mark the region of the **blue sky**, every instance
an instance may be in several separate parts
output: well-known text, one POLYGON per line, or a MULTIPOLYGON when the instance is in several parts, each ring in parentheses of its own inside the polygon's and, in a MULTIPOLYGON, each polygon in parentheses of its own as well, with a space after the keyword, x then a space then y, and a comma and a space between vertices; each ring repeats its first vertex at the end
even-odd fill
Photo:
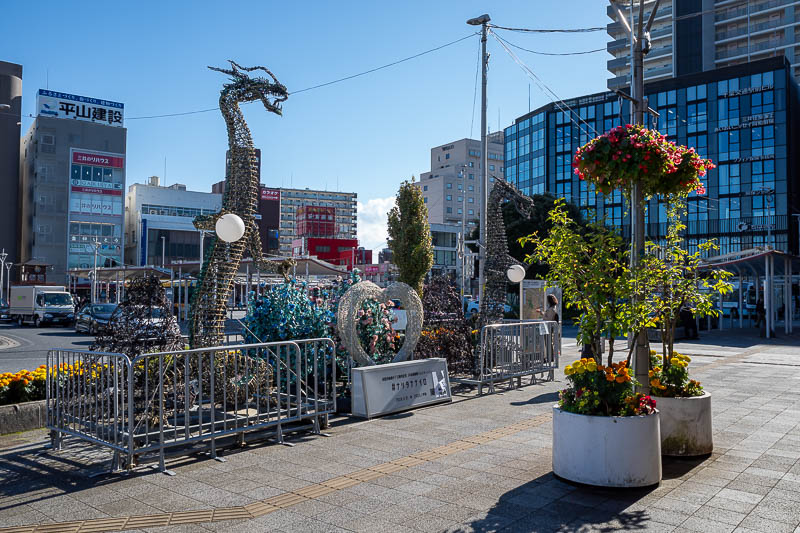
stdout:
MULTIPOLYGON (((167 159, 167 183, 184 182, 190 189, 210 191, 210 185, 224 177, 225 127, 218 111, 169 118, 139 119, 135 117, 215 108, 224 75, 208 70, 206 65, 225 66, 229 57, 244 65, 266 65, 291 92, 389 63, 469 35, 476 29, 465 24, 466 19, 488 12, 496 25, 517 27, 550 28, 605 26, 609 21, 603 0, 446 1, 364 2, 175 2, 6 2, 0 22, 1 59, 23 64, 23 115, 33 114, 37 89, 42 88, 124 102, 128 132, 127 183, 140 182, 150 175, 163 175, 167 159)), ((429 170, 431 146, 470 136, 479 42, 477 36, 433 53, 369 75, 288 97, 282 119, 252 105, 244 108, 257 147, 262 149, 262 181, 268 185, 357 191, 360 202, 359 237, 367 248, 378 248, 385 240, 385 214, 401 181, 429 170)), ((528 89, 533 109, 551 101, 490 36, 489 125, 493 132, 528 111, 528 89)), ((541 56, 514 50, 561 99, 605 89, 607 52, 563 57, 541 56)), ((582 51, 604 47, 608 39, 606 32, 567 34, 498 33, 516 45, 543 52, 582 51)), ((479 137, 477 109, 471 136, 479 137)), ((24 117, 22 127, 27 130, 33 119, 24 117)))

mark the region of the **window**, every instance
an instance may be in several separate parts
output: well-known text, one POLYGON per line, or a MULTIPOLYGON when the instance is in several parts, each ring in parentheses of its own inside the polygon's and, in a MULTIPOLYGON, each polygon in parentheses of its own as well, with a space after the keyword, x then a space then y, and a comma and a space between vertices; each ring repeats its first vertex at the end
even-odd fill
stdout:
POLYGON ((495 169, 495 165, 489 165, 489 169, 490 171, 494 171, 495 169))
POLYGON ((452 207, 447 207, 446 210, 447 213, 450 214, 452 213, 452 207))
POLYGON ((702 134, 698 135, 689 135, 687 139, 687 145, 695 149, 701 157, 706 157, 708 150, 708 143, 706 134, 702 134))
POLYGON ((461 215, 462 214, 463 214, 462 208, 458 208, 457 210, 457 214, 461 215))
POLYGON ((687 88, 687 99, 689 102, 697 100, 702 100, 706 99, 706 85, 700 85, 687 88))
POLYGON ((463 197, 462 196, 458 196, 457 198, 457 202, 461 203, 463 201, 463 197))
POLYGON ((469 156, 478 157, 480 157, 481 153, 480 151, 476 150, 468 150, 469 156))
POLYGON ((452 183, 447 183, 446 186, 447 189, 452 189, 452 183))
POLYGON ((719 198, 719 219, 736 219, 740 218, 741 214, 740 198, 736 197, 719 198))
POLYGON ((474 186, 473 185, 469 185, 468 187, 468 191, 472 191, 474 190, 474 186))
POLYGON ((739 152, 740 130, 718 132, 718 156, 720 161, 735 159, 739 157, 739 152))
POLYGON ((720 164, 717 169, 718 174, 719 192, 720 196, 731 194, 739 194, 740 190, 740 164, 720 164))
POLYGON ((474 210, 470 209, 469 211, 468 209, 468 214, 471 215, 475 214, 474 213, 474 210))
POLYGON ((463 186, 460 182, 457 186, 457 187, 459 191, 463 190, 463 186))
POLYGON ((469 174, 468 177, 469 179, 474 180, 474 174, 469 174))
POLYGON ((426 184, 424 187, 423 185, 423 190, 426 191, 428 190, 428 186, 426 184))
POLYGON ((445 159, 450 159, 450 153, 446 153, 448 154, 445 154, 445 159))
POLYGON ((567 125, 568 126, 560 126, 556 127, 556 151, 571 151, 571 126, 567 125))
POLYGON ((722 98, 718 100, 718 127, 735 126, 739 124, 739 96, 736 97, 722 98))
POLYGON ((752 137, 751 152, 752 156, 774 154, 774 126, 770 125, 771 126, 765 126, 752 128, 751 133, 752 137))
POLYGON ((704 131, 707 129, 707 106, 706 102, 698 102, 700 103, 690 104, 687 106, 688 118, 687 124, 689 133, 704 131))
POLYGON ((775 171, 774 160, 766 160, 764 161, 757 161, 752 163, 751 172, 751 177, 752 189, 755 190, 763 187, 775 189, 775 171))
POLYGON ((428 199, 427 197, 424 197, 424 203, 427 203, 428 199))
MULTIPOLYGON (((468 164, 469 167, 473 168, 474 166, 474 162, 470 161, 468 164)), ((472 179, 472 175, 470 175, 470 179, 472 179)))
POLYGON ((756 93, 751 95, 751 114, 755 115, 759 114, 770 113, 774 111, 774 98, 773 91, 769 90, 761 93, 756 93))
POLYGON ((330 246, 324 245, 319 245, 315 246, 315 251, 319 253, 323 253, 330 252, 330 246))
POLYGON ((473 197, 469 197, 468 199, 468 203, 474 203, 474 199, 473 197))
POLYGON ((446 198, 447 201, 452 201, 452 195, 447 195, 446 198))

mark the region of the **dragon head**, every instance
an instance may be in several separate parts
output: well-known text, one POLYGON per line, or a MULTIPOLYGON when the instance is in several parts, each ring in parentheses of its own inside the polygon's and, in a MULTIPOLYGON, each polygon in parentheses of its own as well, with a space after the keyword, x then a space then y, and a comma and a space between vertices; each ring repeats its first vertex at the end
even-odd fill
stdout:
POLYGON ((285 86, 278 81, 270 70, 262 66, 250 67, 242 67, 233 61, 229 59, 232 69, 226 69, 208 66, 209 69, 230 75, 232 82, 225 85, 224 90, 236 97, 238 102, 249 102, 260 100, 268 111, 282 115, 281 103, 287 99, 289 94, 285 86), (250 77, 248 73, 262 69, 271 79, 264 77, 250 77))

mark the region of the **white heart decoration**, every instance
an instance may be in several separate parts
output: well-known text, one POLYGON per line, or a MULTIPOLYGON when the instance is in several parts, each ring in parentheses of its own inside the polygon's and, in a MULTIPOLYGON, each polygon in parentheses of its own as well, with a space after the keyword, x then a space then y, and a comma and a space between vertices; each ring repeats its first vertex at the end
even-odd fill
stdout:
POLYGON ((393 283, 384 289, 369 281, 363 281, 354 285, 344 293, 340 301, 337 313, 337 329, 343 344, 352 359, 360 366, 368 366, 377 364, 362 347, 357 330, 358 318, 357 314, 365 300, 375 299, 381 302, 396 299, 401 301, 407 315, 407 323, 404 343, 391 362, 400 362, 410 359, 421 333, 424 314, 421 300, 414 289, 407 284, 399 282, 393 283))

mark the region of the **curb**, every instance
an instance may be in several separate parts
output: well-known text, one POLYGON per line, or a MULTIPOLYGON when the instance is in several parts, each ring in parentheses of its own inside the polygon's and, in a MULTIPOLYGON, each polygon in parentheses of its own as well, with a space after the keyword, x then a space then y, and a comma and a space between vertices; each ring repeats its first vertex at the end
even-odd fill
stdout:
POLYGON ((47 413, 46 400, 35 401, 18 404, 0 406, 0 435, 25 431, 42 428, 45 426, 47 413))

